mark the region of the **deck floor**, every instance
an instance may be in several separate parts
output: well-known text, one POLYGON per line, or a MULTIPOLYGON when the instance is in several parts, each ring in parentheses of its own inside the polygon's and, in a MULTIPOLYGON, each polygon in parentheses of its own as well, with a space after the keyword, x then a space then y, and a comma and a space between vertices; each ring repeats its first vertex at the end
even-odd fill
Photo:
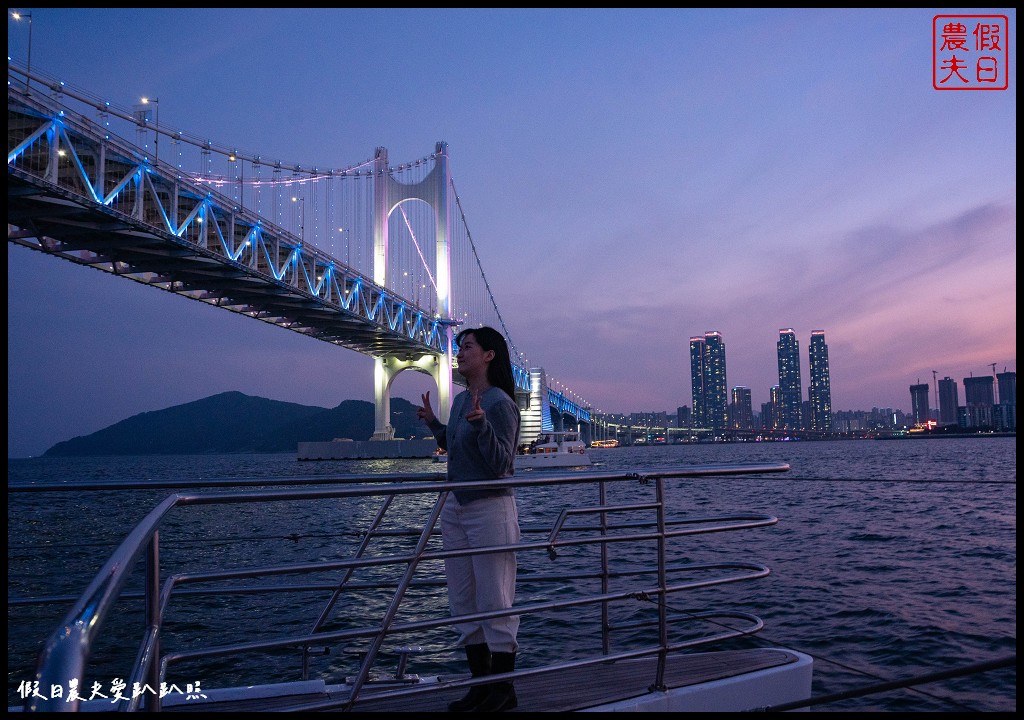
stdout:
MULTIPOLYGON (((641 695, 647 692, 655 677, 656 658, 641 658, 622 662, 553 670, 549 669, 514 680, 519 706, 512 712, 568 712, 641 695)), ((754 649, 707 653, 670 655, 666 668, 665 685, 669 688, 677 688, 787 664, 798 660, 792 653, 777 649, 754 649)), ((448 703, 463 696, 467 687, 455 688, 429 684, 417 693, 375 698, 367 687, 352 708, 353 712, 447 712, 448 703)), ((337 702, 340 710, 347 697, 322 693, 318 695, 295 696, 227 703, 191 703, 165 708, 166 711, 268 711, 284 709, 301 709, 305 705, 312 705, 307 709, 326 709, 324 703, 337 702)))

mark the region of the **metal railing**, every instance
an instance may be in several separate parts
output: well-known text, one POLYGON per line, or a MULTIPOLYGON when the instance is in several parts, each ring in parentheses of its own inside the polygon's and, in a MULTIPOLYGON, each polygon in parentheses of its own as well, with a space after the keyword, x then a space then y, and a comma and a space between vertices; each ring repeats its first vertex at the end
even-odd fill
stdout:
MULTIPOLYGON (((767 576, 770 570, 761 564, 744 562, 691 562, 671 541, 711 533, 770 526, 778 520, 760 513, 675 519, 666 515, 665 484, 669 479, 786 472, 787 464, 739 464, 658 469, 649 473, 611 472, 534 473, 501 481, 522 496, 557 489, 558 508, 551 501, 541 525, 523 525, 523 540, 519 544, 454 551, 441 550, 435 525, 449 491, 489 487, 487 482, 445 483, 435 474, 275 479, 274 484, 294 483, 294 488, 173 494, 160 502, 126 537, 46 642, 34 678, 42 688, 84 678, 91 652, 118 602, 125 601, 130 577, 138 578, 137 564, 144 559, 143 625, 136 655, 126 675, 126 687, 160 688, 175 664, 295 649, 302 654, 295 670, 296 679, 308 679, 312 658, 329 654, 332 645, 359 649, 361 657, 356 675, 346 677, 347 697, 303 705, 302 709, 351 708, 365 688, 390 687, 394 697, 432 690, 405 671, 410 648, 403 648, 397 674, 387 687, 371 674, 387 639, 428 634, 464 621, 515 615, 523 618, 596 608, 600 617, 601 654, 594 657, 560 664, 566 666, 658 655, 653 687, 662 687, 666 653, 757 632, 763 623, 754 615, 731 611, 687 613, 687 620, 726 616, 749 624, 682 638, 675 633, 680 617, 670 617, 666 599, 672 594, 767 576), (349 556, 338 559, 236 567, 161 575, 160 531, 184 508, 306 502, 337 501, 348 510, 347 521, 368 517, 365 527, 353 524, 351 533, 359 538, 349 556), (242 642, 177 648, 161 656, 171 600, 193 596, 180 589, 200 584, 213 597, 332 590, 308 633, 264 637, 270 628, 261 627, 242 642), (567 572, 520 572, 516 606, 508 610, 456 617, 447 614, 447 604, 410 601, 411 589, 443 586, 443 574, 432 569, 447 557, 515 550, 522 569, 531 567, 529 559, 553 561, 566 555, 567 572), (616 622, 611 614, 619 604, 640 598, 657 600, 657 619, 616 622), (238 581, 314 575, 332 573, 333 583, 238 585, 238 581), (360 601, 338 607, 342 597, 372 588, 391 591, 390 599, 375 609, 360 601), (658 633, 656 642, 624 642, 624 649, 612 650, 612 635, 642 629, 658 633), (638 567, 635 548, 653 545, 650 567, 638 567), (584 504, 586 485, 597 489, 597 505, 584 504), (612 556, 619 547, 631 554, 621 568, 622 555, 612 556), (533 598, 532 587, 556 588, 533 598), (521 602, 523 584, 531 586, 530 597, 521 602), (371 581, 354 581, 356 573, 369 573, 371 581), (326 629, 343 614, 342 628, 326 629), (372 576, 394 570, 394 579, 372 576), (597 580, 597 592, 583 589, 597 580)), ((77 711, 81 703, 65 698, 29 697, 24 707, 28 711, 77 711)), ((117 710, 160 709, 160 696, 156 692, 121 698, 117 710)), ((551 665, 518 670, 511 678, 542 672, 551 665)), ((476 684, 468 679, 442 683, 445 689, 476 684)), ((61 490, 86 488, 69 482, 61 490)), ((207 480, 193 483, 198 487, 218 483, 207 480)))

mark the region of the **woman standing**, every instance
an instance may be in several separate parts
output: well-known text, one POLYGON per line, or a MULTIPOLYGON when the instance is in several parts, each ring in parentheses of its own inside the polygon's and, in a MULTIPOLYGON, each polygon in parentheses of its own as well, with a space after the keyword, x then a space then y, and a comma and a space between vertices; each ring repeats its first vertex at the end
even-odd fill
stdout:
MULTIPOLYGON (((448 425, 439 422, 430 405, 430 393, 424 393, 418 415, 433 432, 440 447, 448 451, 448 481, 494 481, 513 476, 520 421, 509 352, 504 337, 490 326, 464 330, 456 336, 458 371, 469 387, 454 398, 448 425)), ((445 503, 440 517, 444 550, 453 550, 518 544, 520 532, 513 489, 496 484, 494 488, 452 491, 445 503)), ((517 563, 514 551, 445 559, 445 567, 451 612, 455 616, 512 608, 514 601, 517 563)), ((457 624, 460 637, 457 643, 464 647, 473 677, 514 671, 517 648, 518 615, 457 624)), ((517 699, 511 682, 473 686, 465 697, 450 704, 449 710, 459 712, 498 712, 517 707, 517 699)))

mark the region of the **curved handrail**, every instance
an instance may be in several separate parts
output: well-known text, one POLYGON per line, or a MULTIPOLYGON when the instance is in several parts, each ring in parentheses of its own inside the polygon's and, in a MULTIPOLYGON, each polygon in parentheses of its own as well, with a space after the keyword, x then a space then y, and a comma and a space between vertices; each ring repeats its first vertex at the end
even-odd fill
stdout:
MULTIPOLYGON (((115 551, 77 602, 67 614, 60 626, 49 638, 41 654, 34 679, 46 688, 54 678, 82 678, 92 641, 98 634, 127 580, 129 571, 145 548, 155 537, 161 521, 178 503, 178 495, 172 495, 163 501, 136 526, 115 551)), ((25 708, 30 711, 46 711, 79 710, 79 701, 29 696, 25 708)))
MULTIPOLYGON (((46 643, 40 657, 34 679, 43 687, 82 677, 92 645, 127 582, 130 571, 147 547, 151 549, 146 587, 148 627, 131 678, 151 677, 159 636, 159 623, 174 585, 182 581, 217 578, 249 577, 277 572, 298 572, 305 567, 263 568, 257 571, 229 571, 199 576, 178 575, 169 579, 160 593, 159 554, 155 551, 160 526, 172 510, 179 507, 233 503, 407 495, 493 487, 493 482, 438 482, 436 473, 389 476, 390 483, 351 485, 352 476, 335 478, 336 486, 328 488, 246 491, 238 493, 172 494, 158 504, 124 539, 46 643)), ((746 464, 673 468, 644 473, 626 472, 576 472, 510 478, 502 484, 514 487, 657 480, 659 484, 666 478, 787 472, 789 464, 746 464)), ((750 575, 672 584, 667 583, 663 541, 665 537, 773 524, 777 520, 767 516, 735 516, 740 525, 669 530, 659 509, 658 531, 624 536, 605 535, 596 542, 610 543, 661 537, 658 586, 642 591, 647 594, 665 596, 679 590, 763 576, 769 572, 764 566, 729 563, 721 565, 752 571, 750 575)), ((409 567, 395 594, 372 650, 376 652, 392 620, 417 564, 426 559, 441 559, 470 551, 426 551, 426 541, 432 529, 432 523, 422 533, 415 552, 398 560, 409 567)), ((535 603, 500 612, 484 613, 472 616, 482 618, 620 599, 633 594, 619 591, 594 594, 583 600, 535 603)), ((74 711, 80 708, 80 698, 28 697, 24 708, 28 711, 74 711)), ((489 553, 505 549, 548 549, 556 545, 594 543, 595 539, 566 540, 556 539, 562 520, 545 541, 488 549, 489 553)), ((340 636, 346 633, 322 633, 291 640, 288 644, 307 644, 340 636)), ((350 702, 355 700, 357 688, 365 681, 373 658, 368 656, 361 668, 350 702)), ((650 503, 634 506, 591 507, 587 512, 656 507, 650 503)), ((169 660, 198 656, 193 652, 171 654, 160 663, 164 669, 169 660)), ((139 701, 122 697, 121 710, 139 701)), ((47 488, 52 491, 76 489, 73 484, 47 488)), ((291 479, 298 486, 310 480, 306 478, 291 479)), ((431 516, 435 520, 441 504, 437 502, 431 516)), ((417 623, 405 623, 404 629, 417 627, 417 623)), ((662 641, 662 654, 671 647, 662 641)), ((419 623, 419 627, 430 627, 433 623, 419 623)), ((447 625, 461 618, 447 618, 447 625)))

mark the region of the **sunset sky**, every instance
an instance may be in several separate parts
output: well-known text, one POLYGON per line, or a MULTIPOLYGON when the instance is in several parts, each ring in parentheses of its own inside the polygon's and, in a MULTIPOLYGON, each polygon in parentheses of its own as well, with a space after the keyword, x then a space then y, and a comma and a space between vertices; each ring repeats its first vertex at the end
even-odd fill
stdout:
MULTIPOLYGON (((499 308, 520 349, 598 412, 673 411, 690 403, 688 340, 713 329, 725 337, 728 386, 750 387, 756 412, 778 380, 776 345, 780 328, 794 328, 800 341, 805 398, 810 332, 823 329, 829 348, 833 410, 910 409, 909 385, 943 377, 962 378, 1016 369, 1016 29, 1014 9, 783 10, 107 9, 26 8, 32 13, 32 67, 126 107, 145 95, 160 98, 161 121, 236 146, 310 166, 344 167, 386 146, 393 164, 421 158, 444 140, 470 229, 499 308), (1006 15, 1009 19, 1008 90, 942 91, 933 88, 933 16, 1006 15)), ((373 400, 372 361, 363 355, 8 244, 9 458, 40 454, 55 443, 99 430, 124 418, 230 391, 330 408, 347 399, 373 400)), ((8 55, 24 64, 28 49, 28 24, 8 18, 8 55)), ((406 372, 392 393, 414 401, 429 386, 427 377, 406 372)))

